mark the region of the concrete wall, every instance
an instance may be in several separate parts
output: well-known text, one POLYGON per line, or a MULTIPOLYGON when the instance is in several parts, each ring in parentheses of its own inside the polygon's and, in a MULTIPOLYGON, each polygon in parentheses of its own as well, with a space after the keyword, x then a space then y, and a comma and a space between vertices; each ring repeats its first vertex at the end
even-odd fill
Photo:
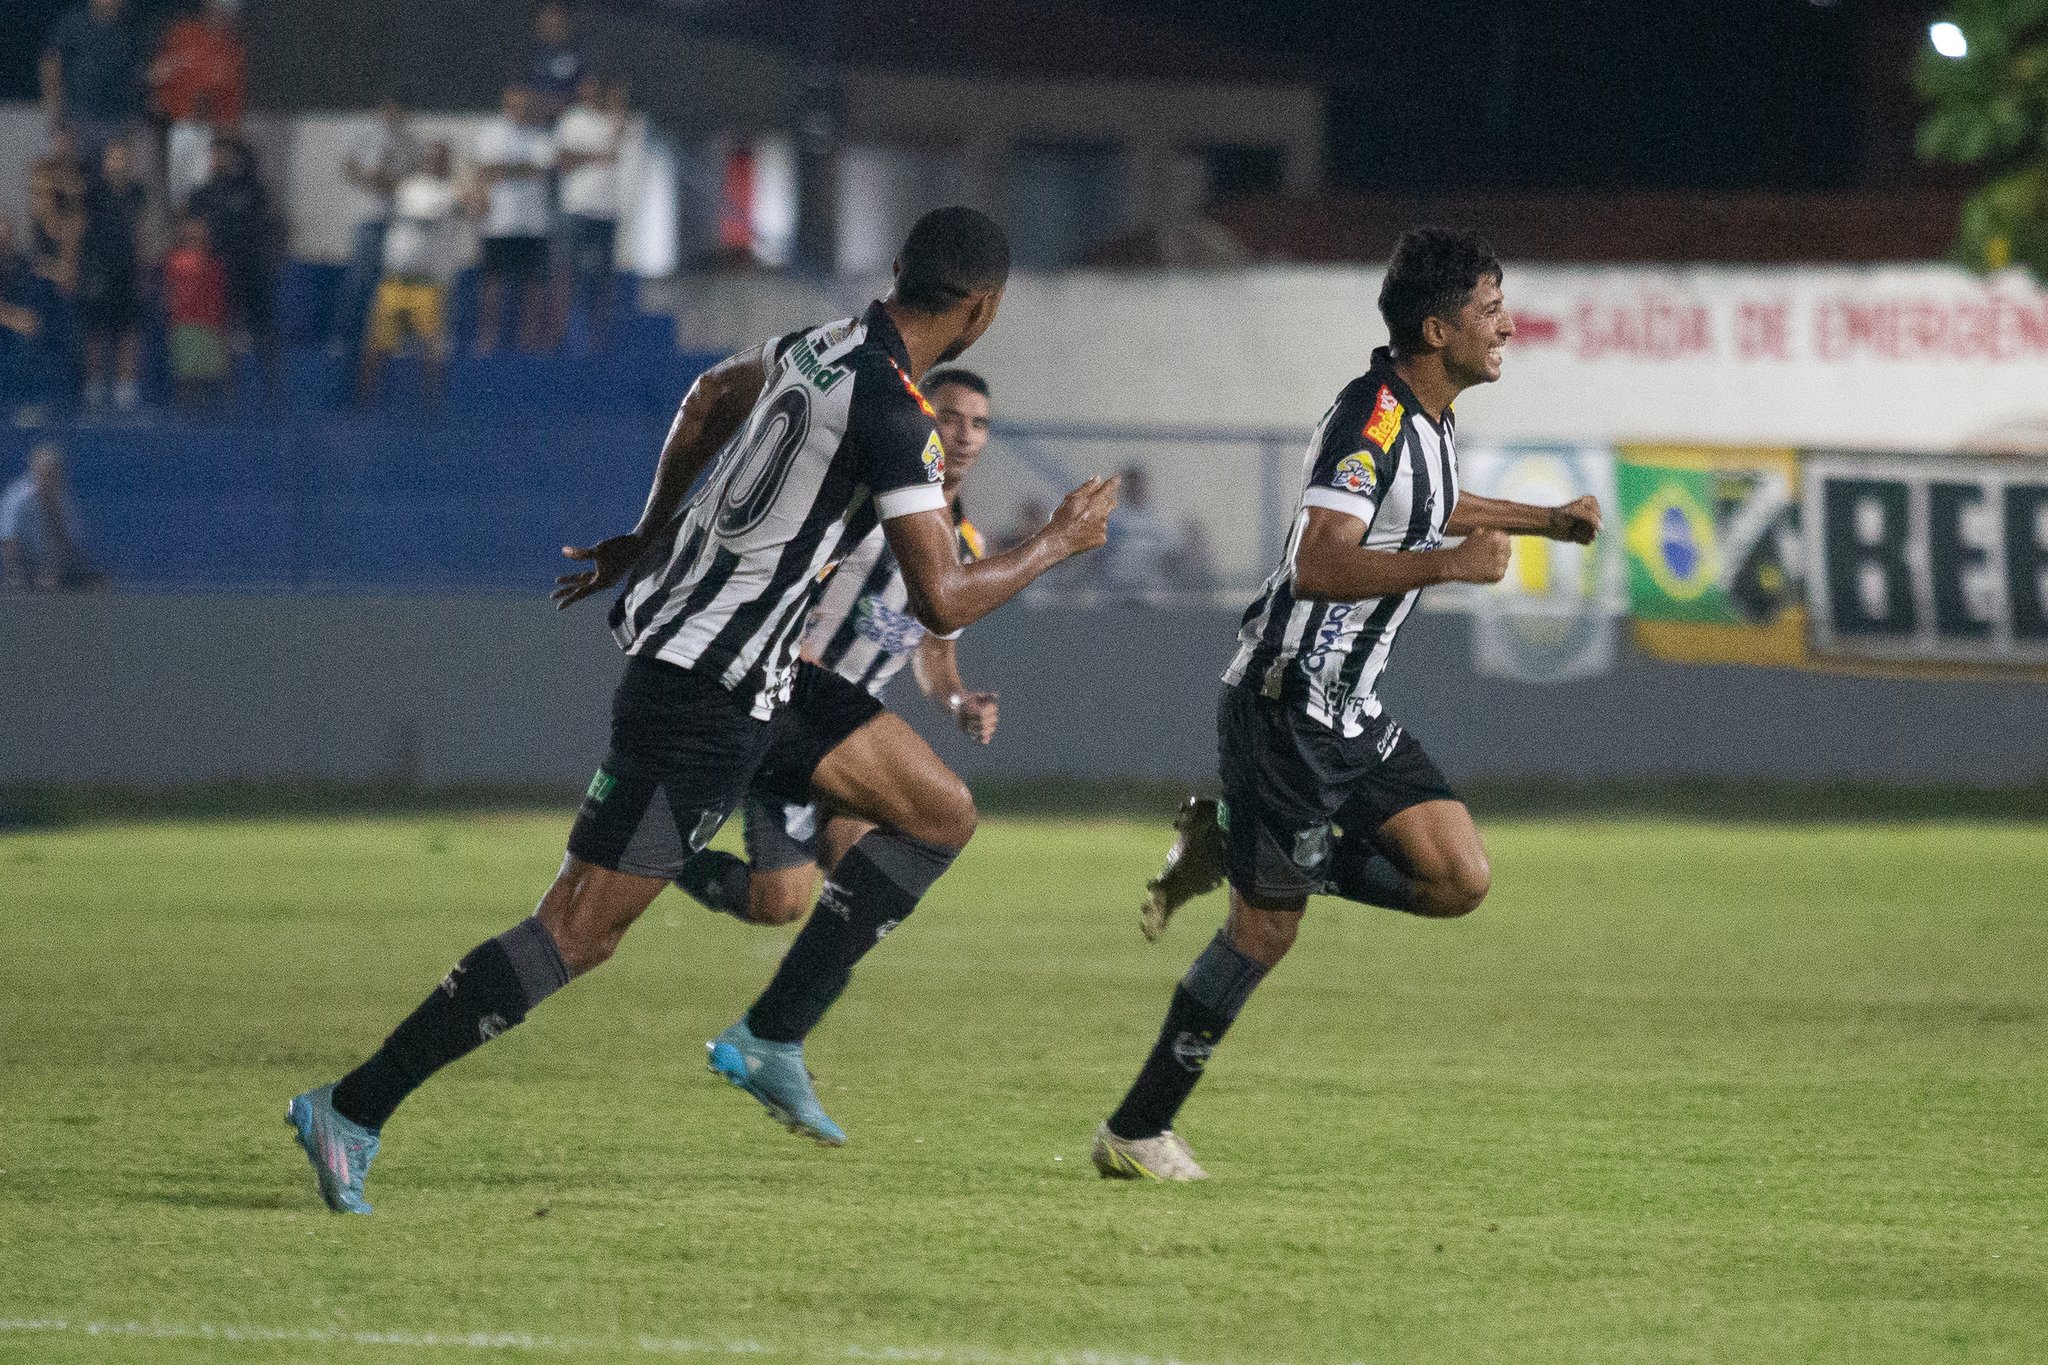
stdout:
MULTIPOLYGON (((621 665, 594 607, 559 615, 537 598, 369 599, 110 596, 0 599, 0 784, 75 781, 165 785, 224 778, 554 783, 573 795, 603 754, 608 695, 621 665)), ((1457 778, 1701 776, 2017 784, 2048 779, 2048 688, 2038 683, 1933 682, 1660 664, 1632 658, 1601 680, 1543 688, 1474 676, 1463 616, 1420 614, 1405 631, 1386 690, 1392 709, 1457 778)), ((969 779, 1047 776, 1208 779, 1213 773, 1214 681, 1229 653, 1236 614, 1222 610, 1100 611, 1011 608, 969 633, 961 647, 966 678, 1003 693, 1004 727, 994 746, 979 751, 948 731, 905 679, 896 701, 969 779)))

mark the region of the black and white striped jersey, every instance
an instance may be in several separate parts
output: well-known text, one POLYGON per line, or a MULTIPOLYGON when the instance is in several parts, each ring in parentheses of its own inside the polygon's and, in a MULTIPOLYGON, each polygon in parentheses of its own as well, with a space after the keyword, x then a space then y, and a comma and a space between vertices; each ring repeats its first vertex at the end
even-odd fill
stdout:
MULTIPOLYGON (((827 583, 805 629, 801 644, 802 656, 881 697, 887 685, 909 661, 928 632, 910 611, 907 585, 879 526, 846 557, 827 583)), ((982 554, 982 541, 976 529, 963 518, 957 524, 957 540, 961 562, 972 562, 982 554)))
POLYGON ((1376 349, 1368 372, 1345 387, 1317 426, 1305 459, 1305 486, 1281 562, 1243 618, 1238 650, 1223 679, 1300 708, 1313 720, 1355 738, 1382 709, 1376 690, 1399 628, 1414 606, 1420 590, 1355 602, 1298 598, 1293 589, 1293 565, 1312 506, 1354 515, 1367 526, 1362 546, 1383 551, 1425 550, 1439 546, 1459 492, 1451 411, 1438 423, 1429 418, 1396 372, 1390 350, 1376 349))
POLYGON ((887 519, 946 507, 943 452, 932 409, 915 387, 901 336, 879 302, 861 316, 790 334, 763 346, 766 385, 746 422, 715 459, 682 509, 634 566, 610 617, 614 636, 625 651, 714 675, 765 720, 787 699, 793 682, 799 634, 829 569, 887 519))

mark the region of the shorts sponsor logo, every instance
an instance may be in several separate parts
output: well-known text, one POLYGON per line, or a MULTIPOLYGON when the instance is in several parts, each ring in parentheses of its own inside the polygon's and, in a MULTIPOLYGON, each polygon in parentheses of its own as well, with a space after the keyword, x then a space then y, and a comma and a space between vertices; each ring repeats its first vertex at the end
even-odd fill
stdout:
POLYGON ((615 779, 600 768, 593 777, 586 791, 586 800, 594 804, 600 804, 605 800, 616 785, 615 779))
POLYGON ((1397 723, 1389 722, 1376 745, 1378 757, 1383 762, 1387 761, 1402 737, 1402 729, 1397 723))
POLYGON ((1295 837, 1292 858, 1296 866, 1306 870, 1316 869, 1328 858, 1330 829, 1328 825, 1320 825, 1298 832, 1295 837))
POLYGON ((1378 391, 1371 417, 1363 428, 1363 435, 1384 453, 1389 452, 1400 431, 1406 410, 1388 386, 1383 384, 1378 391))
POLYGON ((715 835, 726 819, 728 811, 720 809, 702 811, 688 841, 691 854, 701 851, 715 835))
POLYGON ((928 482, 939 482, 943 480, 945 472, 944 450, 942 440, 936 431, 929 435, 921 453, 921 459, 926 471, 928 482))
POLYGON ((1365 494, 1376 490, 1376 478, 1372 462, 1368 456, 1361 452, 1348 455, 1336 466, 1332 480, 1332 486, 1351 494, 1365 494))

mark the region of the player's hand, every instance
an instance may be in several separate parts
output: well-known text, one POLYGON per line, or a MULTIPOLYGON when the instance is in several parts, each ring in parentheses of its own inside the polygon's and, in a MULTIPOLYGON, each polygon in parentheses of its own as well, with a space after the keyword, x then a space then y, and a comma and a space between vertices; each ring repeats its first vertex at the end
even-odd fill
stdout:
POLYGON ((1563 506, 1551 509, 1549 525, 1545 533, 1551 539, 1580 544, 1592 544, 1602 527, 1602 515, 1597 499, 1587 494, 1563 506))
POLYGON ((960 729, 978 743, 985 745, 991 742, 998 725, 998 694, 990 692, 973 692, 956 695, 950 708, 960 729))
POLYGON ((1097 548, 1106 543, 1108 519, 1116 504, 1120 481, 1118 476, 1106 480, 1099 477, 1091 478, 1068 494, 1051 518, 1046 531, 1062 548, 1067 557, 1097 548))
POLYGON ((1482 584, 1498 583, 1506 574, 1512 545, 1508 534, 1493 528, 1482 528, 1472 532, 1453 552, 1457 557, 1454 574, 1454 580, 1482 584))
POLYGON ((644 546, 644 538, 636 532, 604 539, 591 548, 563 546, 561 552, 565 558, 591 562, 592 568, 559 576, 551 596, 558 609, 565 609, 591 595, 615 584, 637 558, 644 546))

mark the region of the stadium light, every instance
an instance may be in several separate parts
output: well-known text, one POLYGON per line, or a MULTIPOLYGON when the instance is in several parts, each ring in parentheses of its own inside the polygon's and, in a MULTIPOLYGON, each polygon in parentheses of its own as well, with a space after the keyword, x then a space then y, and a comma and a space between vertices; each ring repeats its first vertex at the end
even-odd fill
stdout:
POLYGON ((1937 53, 1946 58, 1961 59, 1967 55, 1968 43, 1965 35, 1958 25, 1944 21, 1931 24, 1928 31, 1930 40, 1937 53))

